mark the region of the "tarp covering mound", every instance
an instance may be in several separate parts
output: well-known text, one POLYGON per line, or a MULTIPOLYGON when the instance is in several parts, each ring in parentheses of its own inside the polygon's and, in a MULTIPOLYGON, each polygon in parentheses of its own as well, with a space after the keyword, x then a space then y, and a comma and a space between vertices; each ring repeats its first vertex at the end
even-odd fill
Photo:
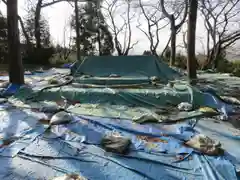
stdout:
POLYGON ((187 102, 192 104, 194 108, 205 107, 209 107, 220 110, 225 115, 232 110, 231 106, 224 103, 220 100, 209 93, 203 92, 194 87, 179 82, 174 84, 173 87, 164 86, 156 88, 141 88, 133 89, 100 88, 86 88, 74 87, 73 85, 69 85, 62 87, 49 88, 42 91, 36 90, 29 88, 22 88, 12 99, 12 103, 16 103, 19 99, 24 101, 27 99, 33 100, 38 103, 45 100, 57 102, 63 100, 63 98, 71 102, 76 102, 80 103, 81 107, 77 107, 77 111, 82 113, 80 114, 90 115, 94 115, 104 117, 115 117, 119 118, 119 113, 122 114, 121 117, 122 119, 123 111, 125 115, 128 108, 130 115, 123 117, 131 119, 135 116, 139 116, 139 114, 143 114, 142 110, 138 109, 142 107, 145 108, 158 109, 163 107, 172 106, 176 107, 179 103, 183 102, 187 102), (114 112, 118 111, 117 116, 114 112), (88 106, 92 104, 93 106, 88 106))
POLYGON ((76 76, 89 75, 93 77, 111 77, 111 75, 114 75, 121 79, 121 77, 128 77, 128 81, 131 76, 132 79, 137 78, 137 80, 147 78, 155 76, 162 80, 172 80, 180 76, 179 73, 172 69, 166 64, 164 62, 153 56, 97 56, 87 57, 83 62, 77 62, 72 66, 71 71, 72 75, 76 76))
MULTIPOLYGON (((118 88, 107 85, 83 84, 74 82, 68 71, 55 69, 44 72, 40 75, 36 74, 25 76, 27 85, 19 88, 14 96, 3 99, 0 105, 0 152, 1 158, 0 179, 51 179, 64 176, 77 174, 81 179, 104 180, 134 180, 189 179, 205 180, 216 179, 225 179, 238 180, 236 171, 240 171, 240 156, 238 151, 239 147, 240 131, 233 127, 226 121, 220 121, 218 117, 214 118, 202 110, 212 106, 215 115, 227 111, 231 112, 231 108, 237 108, 231 104, 226 104, 209 91, 190 86, 186 81, 173 81, 167 85, 159 83, 146 86, 124 87, 122 83, 118 88), (187 112, 178 110, 178 104, 187 102, 193 105, 193 110, 187 112), (154 117, 147 122, 145 118, 136 119, 135 116, 145 116, 154 111, 154 117), (152 125, 153 118, 158 120, 152 125), (174 120, 176 114, 178 123, 174 120)), ((127 73, 122 73, 124 77, 137 76, 130 73, 130 68, 127 73)), ((145 77, 155 76, 157 67, 145 77)), ((239 113, 230 118, 240 119, 239 113)), ((102 76, 93 73, 93 78, 102 76)), ((135 64, 132 73, 139 66, 135 64)), ((107 74, 120 74, 116 71, 107 74)), ((147 72, 148 66, 142 68, 147 72)), ((161 75, 167 80, 167 76, 161 75)), ((102 68, 94 64, 98 68, 102 68)))

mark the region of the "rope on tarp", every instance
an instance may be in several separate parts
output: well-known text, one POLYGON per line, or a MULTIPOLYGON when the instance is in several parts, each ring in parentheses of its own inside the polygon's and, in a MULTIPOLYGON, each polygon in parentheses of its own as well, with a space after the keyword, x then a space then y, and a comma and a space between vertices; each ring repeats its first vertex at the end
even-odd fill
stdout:
MULTIPOLYGON (((56 166, 50 165, 49 164, 44 162, 45 161, 38 160, 34 160, 33 157, 35 157, 36 159, 36 157, 40 159, 48 157, 46 158, 49 159, 58 159, 56 158, 61 159, 58 157, 43 156, 31 155, 30 155, 26 153, 20 153, 18 156, 21 158, 29 160, 33 162, 35 162, 45 165, 54 169, 55 170, 65 173, 69 173, 69 172, 63 169, 56 166)), ((105 159, 114 163, 120 166, 136 173, 141 176, 146 178, 150 180, 155 180, 155 179, 151 177, 146 174, 135 169, 127 166, 128 165, 123 165, 123 164, 109 158, 94 154, 94 155, 95 156, 105 159)), ((90 162, 88 161, 82 161, 85 162, 90 162)), ((94 163, 98 163, 100 162, 96 162, 94 163)), ((92 153, 88 153, 91 154, 93 155, 92 153)))
MULTIPOLYGON (((156 137, 160 138, 163 136, 160 134, 154 134, 146 132, 136 131, 138 130, 133 130, 121 127, 122 126, 119 126, 111 124, 105 124, 95 120, 82 116, 76 113, 70 112, 72 113, 83 119, 88 121, 93 124, 95 124, 108 129, 111 130, 116 130, 116 129, 125 131, 126 132, 132 133, 136 135, 141 135, 145 136, 156 137)), ((164 132, 164 134, 165 134, 169 136, 171 136, 177 139, 185 141, 184 140, 184 136, 180 134, 172 133, 168 133, 164 132)))
POLYGON ((38 163, 51 168, 57 171, 67 174, 68 173, 73 173, 62 168, 60 168, 56 166, 51 165, 46 162, 42 161, 38 159, 34 159, 23 155, 18 154, 20 155, 17 155, 17 157, 27 160, 33 162, 38 163))
MULTIPOLYGON (((183 168, 183 167, 176 166, 162 162, 158 161, 156 161, 149 159, 141 157, 130 156, 128 155, 115 154, 113 155, 128 159, 133 159, 141 161, 149 162, 157 164, 160 164, 167 167, 174 169, 176 171, 177 171, 188 174, 199 176, 201 176, 201 174, 197 173, 191 173, 187 171, 191 171, 192 169, 183 168)), ((96 154, 96 153, 87 152, 85 153, 90 154, 97 157, 109 160, 110 161, 116 163, 121 166, 125 168, 129 169, 129 167, 112 159, 113 158, 110 158, 96 154)), ((132 170, 136 171, 135 169, 131 168, 130 170, 132 170)))
POLYGON ((71 156, 51 156, 37 155, 26 153, 22 151, 17 154, 22 155, 29 157, 35 158, 46 159, 70 159, 78 161, 93 163, 99 163, 99 162, 91 160, 86 160, 71 156))

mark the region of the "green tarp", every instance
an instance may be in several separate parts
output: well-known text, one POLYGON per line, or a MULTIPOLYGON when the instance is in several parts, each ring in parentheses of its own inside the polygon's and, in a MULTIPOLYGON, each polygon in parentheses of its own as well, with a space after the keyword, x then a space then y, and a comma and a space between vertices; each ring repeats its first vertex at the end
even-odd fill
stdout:
POLYGON ((38 90, 34 91, 29 89, 22 89, 14 96, 23 100, 29 96, 33 96, 37 95, 35 100, 40 101, 42 100, 57 101, 64 97, 69 100, 74 101, 78 101, 82 104, 100 104, 123 105, 129 106, 150 107, 161 107, 171 105, 177 105, 182 102, 187 102, 192 103, 197 106, 201 106, 204 105, 203 94, 198 90, 194 88, 187 85, 175 84, 173 88, 167 86, 163 86, 155 89, 146 88, 142 89, 124 89, 102 88, 82 88, 74 87, 70 85, 62 87, 56 88, 50 88, 39 93, 38 90))
POLYGON ((202 106, 205 104, 202 92, 188 85, 179 83, 175 83, 173 88, 166 86, 162 86, 158 88, 131 89, 124 89, 102 88, 82 88, 74 87, 70 85, 62 87, 56 88, 50 88, 40 93, 36 90, 36 91, 31 90, 27 88, 25 89, 21 89, 14 97, 23 100, 32 94, 32 96, 37 95, 35 100, 39 101, 43 100, 54 101, 58 101, 64 97, 69 100, 74 101, 78 101, 82 104, 96 104, 109 105, 107 104, 116 105, 122 105, 132 107, 154 107, 156 108, 171 105, 175 106, 182 102, 187 102, 192 103, 197 106, 202 106))
POLYGON ((171 68, 161 60, 154 56, 94 56, 90 57, 87 57, 84 61, 80 62, 80 61, 75 63, 71 70, 72 75, 77 76, 86 75, 90 75, 94 77, 108 77, 112 75, 116 75, 120 77, 128 77, 128 80, 132 78, 137 80, 151 77, 155 76, 162 80, 173 80, 180 76, 178 72, 177 72, 171 68))

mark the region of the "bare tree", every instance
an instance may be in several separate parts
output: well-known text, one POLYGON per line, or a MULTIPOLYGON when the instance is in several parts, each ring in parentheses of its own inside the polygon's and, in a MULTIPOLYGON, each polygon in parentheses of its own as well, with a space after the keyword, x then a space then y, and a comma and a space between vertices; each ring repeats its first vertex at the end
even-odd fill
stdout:
MULTIPOLYGON (((30 47, 31 42, 30 44, 30 40, 25 28, 24 25, 22 18, 18 15, 18 20, 19 20, 22 31, 27 43, 27 45, 29 45, 30 47)), ((7 1, 6 0, 2 0, 2 2, 6 5, 7 5, 7 1)))
POLYGON ((143 32, 148 39, 150 43, 150 50, 152 54, 153 55, 158 56, 157 51, 157 49, 159 45, 159 37, 160 31, 166 27, 169 23, 168 22, 164 22, 165 18, 162 14, 161 10, 160 9, 160 3, 158 2, 154 4, 153 4, 149 2, 143 4, 141 0, 139 0, 139 6, 144 19, 146 20, 147 24, 147 30, 145 30, 141 27, 142 25, 142 23, 140 21, 141 16, 139 16, 137 29, 138 28, 141 32, 143 32), (163 25, 161 24, 162 22, 163 24, 163 25))
MULTIPOLYGON (((43 0, 41 7, 43 8, 48 7, 54 5, 58 3, 64 2, 75 3, 75 0, 43 0)), ((91 1, 91 0, 77 0, 77 2, 82 2, 91 1)), ((74 5, 71 6, 74 7, 74 5)), ((93 1, 95 0, 92 0, 93 1)))
MULTIPOLYGON (((36 43, 37 50, 38 49, 42 48, 41 47, 41 27, 40 22, 41 16, 42 4, 44 0, 29 0, 28 3, 28 9, 29 7, 28 11, 32 13, 33 11, 34 15, 34 35, 36 43)), ((31 41, 29 36, 28 35, 27 31, 24 32, 26 33, 25 38, 27 42, 27 43, 31 44, 31 41), (26 34, 28 37, 26 38, 26 34)))
POLYGON ((45 2, 42 2, 41 7, 43 8, 54 5, 61 2, 74 2, 75 4, 75 0, 52 0, 50 1, 46 0, 42 0, 45 2))
POLYGON ((68 3, 74 2, 74 7, 73 5, 75 12, 76 30, 76 40, 77 54, 77 58, 79 61, 81 57, 80 52, 80 40, 79 23, 79 15, 78 2, 85 2, 89 0, 54 0, 45 2, 44 0, 38 0, 37 7, 36 5, 35 23, 35 32, 36 30, 35 36, 37 43, 37 48, 39 45, 39 47, 41 46, 40 41, 40 35, 41 37, 40 30, 40 26, 39 22, 40 18, 41 9, 55 4, 57 3, 64 2, 70 2, 68 3))
POLYGON ((132 42, 132 29, 131 25, 132 21, 136 16, 136 14, 131 12, 131 1, 123 0, 111 0, 109 1, 105 1, 105 7, 103 4, 103 8, 105 12, 106 17, 108 18, 110 22, 108 24, 109 29, 112 31, 114 38, 115 47, 119 56, 126 55, 128 55, 130 50, 139 42, 132 42), (115 22, 117 21, 116 17, 121 17, 121 18, 123 22, 122 24, 115 22), (119 37, 123 37, 123 43, 121 43, 121 41, 119 37), (119 10, 121 11, 122 9, 126 9, 126 11, 119 12, 119 10))
POLYGON ((196 69, 196 59, 195 52, 196 34, 196 24, 197 18, 198 4, 198 0, 191 0, 190 3, 188 17, 188 31, 187 35, 188 39, 187 52, 187 65, 188 77, 191 83, 195 82, 196 78, 197 78, 196 69))
MULTIPOLYGON (((160 2, 163 14, 169 19, 171 26, 171 55, 170 66, 174 66, 176 57, 176 35, 178 31, 181 27, 185 21, 187 16, 188 6, 188 0, 184 0, 184 4, 179 4, 179 2, 177 1, 173 1, 178 3, 173 4, 173 8, 175 12, 174 12, 171 14, 168 13, 166 9, 166 4, 165 0, 160 0, 160 2), (176 25, 176 20, 181 16, 182 12, 183 10, 183 16, 181 21, 176 25)), ((172 7, 172 4, 171 5, 172 7)))
POLYGON ((202 15, 204 19, 207 36, 207 61, 204 68, 215 68, 218 66, 219 60, 225 51, 238 40, 240 39, 240 32, 239 27, 235 26, 240 24, 236 23, 240 20, 239 16, 240 14, 240 0, 234 0, 228 1, 224 0, 220 0, 216 2, 215 0, 201 0, 200 6, 200 10, 202 15))
MULTIPOLYGON (((35 12, 34 31, 35 29, 34 33, 36 42, 36 46, 38 50, 39 49, 42 47, 41 42, 41 32, 40 21, 42 8, 43 8, 53 5, 57 3, 66 1, 66 2, 70 1, 68 2, 73 2, 73 0, 63 0, 65 1, 59 0, 54 0, 50 1, 44 0, 37 0, 36 4, 34 3, 32 4, 35 4, 35 12)), ((79 0, 75 0, 77 1, 79 0)))
POLYGON ((16 0, 8 0, 7 3, 7 14, 8 34, 8 47, 9 67, 9 78, 11 83, 18 84, 24 84, 24 73, 21 56, 20 49, 19 31, 18 26, 18 1, 16 0))

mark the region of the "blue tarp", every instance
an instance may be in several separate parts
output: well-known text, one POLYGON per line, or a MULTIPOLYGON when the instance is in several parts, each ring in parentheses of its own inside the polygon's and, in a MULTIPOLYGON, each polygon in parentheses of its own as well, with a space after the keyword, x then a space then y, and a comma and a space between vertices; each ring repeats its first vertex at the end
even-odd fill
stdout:
MULTIPOLYGON (((133 123, 129 121, 115 121, 111 119, 94 117, 84 117, 77 118, 73 123, 65 126, 57 126, 53 129, 53 133, 39 137, 31 144, 24 149, 19 153, 20 157, 29 160, 30 164, 36 161, 41 164, 35 165, 35 167, 48 166, 52 168, 45 170, 41 177, 50 179, 53 169, 57 171, 53 174, 56 176, 65 173, 77 172, 88 179, 119 179, 128 180, 136 179, 140 180, 145 179, 200 179, 237 179, 234 166, 229 160, 224 157, 210 157, 193 152, 190 148, 183 147, 177 138, 166 136, 175 134, 187 138, 195 131, 190 129, 188 125, 184 124, 169 126, 163 126, 162 129, 147 125, 136 125, 128 126, 133 123), (98 146, 100 139, 103 134, 113 132, 109 130, 113 128, 115 133, 120 133, 126 136, 131 137, 135 147, 129 155, 116 155, 107 153, 98 146), (160 137, 167 142, 164 143, 142 142, 136 138, 136 134, 141 135, 149 135, 154 137, 158 137, 165 132, 166 135, 160 137), (178 162, 177 158, 181 153, 190 153, 190 157, 178 162)), ((33 172, 32 176, 36 178, 40 175, 26 164, 21 164, 19 168, 33 172)))
POLYGON ((62 65, 62 68, 70 68, 74 65, 72 63, 69 63, 62 65))
POLYGON ((8 156, 12 157, 16 155, 19 151, 30 144, 37 136, 41 134, 45 131, 45 127, 38 123, 38 119, 42 117, 47 117, 42 113, 34 113, 29 110, 23 110, 9 109, 9 105, 8 108, 4 110, 4 106, 0 114, 1 119, 0 124, 0 139, 1 137, 0 144, 1 148, 0 149, 0 155, 3 156, 8 156), (11 139, 14 141, 9 145, 5 146, 3 141, 11 139))
MULTIPOLYGON (((239 142, 240 136, 235 134, 236 129, 232 128, 227 122, 220 122, 216 123, 214 119, 201 119, 194 130, 190 124, 184 123, 172 125, 139 125, 127 119, 115 119, 92 116, 77 116, 72 123, 65 125, 60 125, 51 127, 51 132, 47 131, 48 126, 42 125, 38 120, 44 118, 48 118, 45 114, 22 108, 18 109, 10 108, 10 104, 1 105, 1 113, 0 134, 2 140, 12 137, 16 138, 12 143, 0 148, 0 161, 1 165, 0 170, 0 179, 49 179, 67 173, 77 173, 91 180, 100 179, 112 180, 118 179, 122 180, 169 179, 202 179, 206 180, 213 179, 237 179, 235 171, 240 169, 239 142), (224 156, 212 157, 201 154, 191 148, 184 146, 183 142, 198 133, 205 134, 221 142, 226 151, 224 156), (131 139, 132 143, 130 154, 124 156, 105 152, 99 145, 102 137, 107 134, 111 133, 120 134, 131 139), (143 136, 148 136, 147 141, 143 140, 143 136)), ((33 87, 38 87, 43 78, 55 75, 59 77, 56 71, 50 71, 41 74, 29 75, 26 78, 34 78, 33 87), (38 79, 34 79, 37 75, 38 79)), ((203 100, 210 106, 214 105, 219 109, 223 107, 230 111, 226 105, 209 94, 207 94, 203 100)), ((1 146, 4 141, 0 141, 1 146)))
POLYGON ((9 86, 5 89, 7 90, 3 91, 2 95, 5 96, 9 96, 13 95, 20 89, 21 85, 15 84, 11 84, 13 83, 9 84, 9 86))

